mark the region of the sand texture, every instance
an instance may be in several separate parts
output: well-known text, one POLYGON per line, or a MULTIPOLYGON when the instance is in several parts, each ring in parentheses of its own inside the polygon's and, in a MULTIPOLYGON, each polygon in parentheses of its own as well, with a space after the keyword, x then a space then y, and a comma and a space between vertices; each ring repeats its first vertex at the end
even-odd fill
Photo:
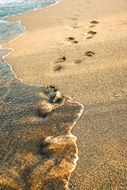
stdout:
POLYGON ((53 102, 56 97, 51 99, 51 88, 47 88, 29 85, 17 80, 14 76, 9 66, 2 61, 0 64, 0 71, 2 70, 0 77, 0 190, 42 190, 51 189, 53 190, 58 189, 60 190, 67 189, 68 184, 68 180, 72 171, 74 170, 78 157, 77 153, 76 138, 71 134, 71 130, 82 113, 83 107, 69 98, 62 96, 61 101, 53 102), (2 94, 2 90, 6 93, 2 94))
POLYGON ((48 85, 55 85, 65 94, 72 97, 77 101, 82 103, 85 109, 82 117, 78 122, 72 133, 78 137, 77 142, 79 153, 79 160, 76 169, 70 179, 70 190, 123 190, 127 189, 127 166, 125 154, 127 145, 126 143, 127 135, 126 131, 127 121, 126 117, 127 115, 127 64, 127 0, 65 0, 55 6, 11 18, 11 20, 21 20, 22 24, 26 26, 27 32, 17 39, 9 42, 4 46, 15 49, 6 59, 11 65, 18 78, 31 84, 48 85))

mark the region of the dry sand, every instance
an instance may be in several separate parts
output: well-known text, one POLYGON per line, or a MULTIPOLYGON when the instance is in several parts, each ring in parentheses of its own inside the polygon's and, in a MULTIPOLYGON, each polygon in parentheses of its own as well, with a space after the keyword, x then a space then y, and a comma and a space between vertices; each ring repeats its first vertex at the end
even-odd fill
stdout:
POLYGON ((14 48, 14 50, 6 59, 12 66, 18 77, 24 81, 29 83, 43 85, 56 85, 63 93, 72 97, 76 100, 85 105, 85 110, 82 117, 79 121, 73 132, 78 138, 79 156, 80 158, 77 167, 70 180, 70 189, 74 190, 121 189, 127 189, 125 162, 126 136, 125 129, 127 122, 126 118, 127 78, 127 60, 127 0, 77 0, 65 0, 55 6, 11 18, 11 20, 21 20, 22 24, 25 25, 28 31, 17 39, 7 43, 6 47, 14 48), (91 56, 86 56, 87 51, 91 51, 95 54, 91 56), (99 23, 90 23, 95 20, 99 23), (59 69, 59 71, 53 71, 59 69), (55 66, 60 65, 61 67, 55 66))

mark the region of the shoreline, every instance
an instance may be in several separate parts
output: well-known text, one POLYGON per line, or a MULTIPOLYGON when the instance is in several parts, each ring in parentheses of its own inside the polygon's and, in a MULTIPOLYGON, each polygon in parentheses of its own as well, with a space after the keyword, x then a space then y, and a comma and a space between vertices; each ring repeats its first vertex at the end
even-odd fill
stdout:
POLYGON ((55 3, 45 7, 36 8, 30 11, 17 14, 9 16, 6 16, 2 18, 5 19, 9 20, 9 18, 12 18, 17 16, 21 16, 28 13, 32 13, 31 12, 43 9, 51 7, 56 5, 62 1, 64 0, 57 0, 55 3))
POLYGON ((79 0, 77 3, 72 0, 65 0, 56 5, 42 10, 35 11, 11 18, 12 21, 19 20, 27 27, 27 33, 14 41, 6 43, 5 47, 11 47, 16 50, 5 58, 12 67, 17 76, 27 83, 34 85, 47 85, 51 84, 57 86, 65 94, 80 102, 84 105, 91 105, 90 112, 85 110, 82 117, 76 124, 76 128, 74 128, 72 133, 78 137, 78 148, 80 157, 75 170, 71 176, 70 185, 72 190, 90 190, 109 187, 114 188, 120 188, 124 182, 124 178, 120 178, 121 182, 119 187, 117 173, 124 174, 124 169, 120 170, 124 164, 125 158, 122 154, 125 150, 125 146, 122 139, 122 134, 124 134, 124 128, 126 124, 125 117, 125 108, 123 104, 117 104, 121 100, 126 101, 127 94, 126 83, 126 53, 127 49, 126 44, 127 39, 126 30, 126 2, 118 0, 110 2, 110 0, 100 2, 102 0, 88 1, 79 0), (61 65, 60 71, 54 71, 54 65, 61 65), (67 38, 74 38, 76 42, 69 40, 67 38), (99 23, 92 24, 93 20, 99 23), (89 52, 92 56, 85 55, 89 52), (111 181, 115 180, 115 186, 111 181), (109 141, 104 140, 106 136, 109 141), (113 102, 109 109, 110 102, 113 102), (118 131, 121 126, 121 133, 118 131), (93 105, 97 106, 96 110, 93 105), (114 174, 112 171, 114 166, 114 174), (120 123, 123 123, 122 128, 120 123), (116 135, 114 137, 114 130, 116 135), (112 169, 107 170, 108 167, 112 169), (114 146, 112 149, 112 143, 114 146), (111 171, 111 177, 109 174, 111 171))
MULTIPOLYGON (((5 50, 3 49, 8 50, 10 51, 6 54, 2 56, 2 60, 5 61, 7 65, 9 65, 10 68, 16 79, 24 83, 24 84, 28 84, 28 83, 22 80, 23 79, 17 77, 17 75, 14 71, 13 68, 10 63, 6 62, 6 58, 7 57, 12 53, 14 53, 12 52, 16 50, 15 49, 10 47, 6 48, 6 44, 14 41, 21 37, 23 34, 24 36, 26 32, 27 34, 27 30, 24 31, 24 32, 17 36, 11 39, 4 43, 0 44, 0 49, 5 50)), ((57 0, 56 3, 53 4, 46 7, 38 8, 40 9, 36 8, 34 9, 25 13, 20 13, 16 15, 6 16, 8 17, 3 17, 5 20, 6 18, 6 20, 11 22, 11 18, 12 20, 14 17, 14 21, 18 21, 20 22, 22 21, 16 19, 17 16, 22 16, 22 15, 31 13, 35 11, 41 10, 49 8, 53 6, 55 6, 63 1, 64 0, 57 0)), ((40 86, 37 84, 33 84, 36 86, 40 86)), ((21 24, 23 23, 20 23, 21 25, 25 27, 26 26, 21 24)), ((32 84, 30 84, 29 82, 29 85, 34 85, 32 84)))
MULTIPOLYGON (((25 70, 23 69, 26 64, 29 66, 25 69, 31 68, 31 64, 27 64, 33 62, 32 67, 35 63, 35 61, 38 68, 41 66, 41 70, 43 77, 44 83, 47 85, 51 83, 56 85, 60 74, 63 79, 64 87, 67 82, 64 76, 67 76, 71 83, 73 82, 70 71, 66 69, 72 69, 76 78, 78 71, 82 76, 84 72, 88 76, 87 69, 92 73, 96 71, 97 73, 99 69, 106 69, 97 63, 96 55, 95 54, 95 59, 90 59, 85 56, 85 51, 89 50, 95 50, 97 44, 97 51, 99 51, 99 43, 102 43, 102 49, 105 45, 104 40, 108 39, 106 34, 102 40, 100 35, 98 42, 97 34, 93 39, 89 40, 85 40, 88 30, 103 30, 102 23, 106 24, 107 20, 102 22, 99 19, 100 25, 99 23, 94 29, 89 28, 89 23, 86 19, 86 26, 84 26, 83 22, 81 17, 81 21, 73 20, 75 18, 68 18, 71 13, 68 12, 69 15, 57 11, 64 8, 65 6, 69 7, 71 1, 67 2, 68 1, 63 1, 58 4, 52 7, 40 10, 35 11, 31 13, 27 13, 21 16, 17 16, 12 18, 11 20, 21 20, 22 24, 26 26, 27 32, 22 36, 14 41, 8 43, 3 47, 10 47, 16 49, 13 53, 6 58, 7 62, 9 62, 13 67, 15 72, 18 73, 18 77, 29 83, 41 85, 40 76, 35 76, 37 72, 37 67, 34 73, 34 67, 30 69, 30 76, 28 77, 25 70), (67 60, 63 66, 64 68, 63 72, 59 72, 53 73, 52 70, 53 66, 53 62, 61 56, 66 56, 67 53, 67 60), (71 45, 71 43, 67 42, 66 39, 69 35, 70 32, 70 36, 74 36, 75 38, 79 38, 80 42, 76 45, 71 45), (84 60, 82 62, 79 67, 78 65, 72 63, 76 57, 76 56, 84 60), (73 29, 72 24, 78 22, 80 23, 77 29, 73 29), (28 21, 31 17, 34 21, 34 26, 28 21), (37 22, 37 17, 38 19, 40 14, 42 18, 37 22), (24 48, 23 51, 18 49, 19 46, 24 48), (35 60, 31 59, 30 61, 30 54, 32 55, 35 60), (61 20, 60 26, 57 26, 57 23, 61 20), (20 64, 20 72, 18 72, 19 69, 18 64, 20 64), (49 18, 47 21, 47 14, 49 14, 49 18), (56 13, 55 14, 52 19, 52 14, 56 13), (91 65, 93 64, 96 66, 95 68, 91 65), (66 19, 66 23, 62 22, 66 19), (83 36, 79 36, 81 32, 83 36), (85 67, 83 69, 83 62, 85 67), (34 80, 32 76, 36 77, 34 80), (53 76, 52 80, 50 76, 53 76), (68 54, 70 51, 71 55, 68 54), (96 38, 97 41, 95 45, 96 38), (72 55, 74 57, 72 60, 72 55), (87 66, 87 61, 89 62, 87 66), (21 62, 23 63, 21 67, 21 62), (42 71, 45 70, 45 73, 42 71), (38 57, 36 56, 38 53, 38 57), (47 60, 46 55, 48 58, 47 60), (84 35, 83 33, 84 29, 84 35), (52 33, 52 35, 49 34, 52 33), (84 40, 81 39, 84 38, 84 40), (27 62, 28 58, 28 63, 27 62)), ((105 62, 103 53, 102 56, 98 55, 101 59, 101 62, 105 62)), ((115 64, 109 65, 111 64, 106 64, 105 67, 115 67, 115 64)), ((78 101, 84 97, 80 96, 80 98, 76 97, 77 101, 78 101)), ((66 92, 66 88, 62 88, 62 91, 66 92)), ((79 90, 73 85, 75 91, 79 90)), ((75 97, 76 93, 73 93, 73 97, 75 97)), ((104 101, 108 101, 110 97, 109 97, 104 101)), ((96 17, 93 17, 93 21, 98 19, 94 19, 96 17)), ((100 97, 97 98, 99 99, 94 101, 99 101, 100 97)), ((113 19, 113 23, 115 18, 113 15, 113 19)), ((69 92, 70 97, 72 92, 69 92)), ((101 84, 97 81, 99 86, 101 84)), ((61 81, 59 85, 59 88, 61 85, 61 81)), ((75 15, 75 9, 73 13, 75 15)), ((77 83, 76 79, 74 83, 77 83)), ((75 2, 74 4, 71 5, 75 6, 75 2)), ((109 44, 109 48, 111 49, 109 44)), ((83 83, 81 87, 83 87, 83 83)), ((94 100, 95 94, 93 98, 94 100)), ((103 102, 104 96, 102 100, 103 102)), ((83 100, 86 101, 86 99, 83 100)))
MULTIPOLYGON (((9 42, 12 42, 16 40, 26 33, 27 31, 26 29, 24 32, 17 36, 11 39, 4 43, 1 43, 0 45, 0 49, 5 50, 3 49, 7 50, 6 49, 10 51, 10 52, 5 55, 2 56, 2 61, 3 59, 6 63, 7 64, 9 65, 11 70, 15 77, 17 79, 25 83, 22 79, 18 79, 16 73, 14 73, 13 69, 11 65, 12 64, 7 63, 5 59, 6 59, 7 56, 9 56, 9 54, 14 53, 12 52, 16 50, 12 48, 9 48, 11 47, 6 48, 6 44, 9 42)), ((57 0, 56 3, 53 4, 46 7, 38 8, 40 9, 36 8, 34 9, 25 13, 20 13, 16 15, 6 16, 8 17, 4 17, 2 18, 7 20, 8 21, 12 21, 10 20, 14 17, 16 18, 17 16, 21 16, 25 14, 31 13, 35 11, 40 10, 46 9, 56 5, 59 3, 60 3, 64 0, 57 0)), ((22 22, 19 20, 15 19, 15 21, 17 21, 22 22)), ((22 25, 22 23, 20 23, 21 25, 25 27, 26 26, 22 25)))
MULTIPOLYGON (((73 143, 72 143, 76 150, 74 151, 76 151, 74 157, 71 161, 70 167, 71 167, 70 171, 67 172, 69 172, 68 177, 68 181, 66 178, 65 183, 65 188, 68 189, 69 184, 69 180, 73 171, 75 170, 76 165, 78 158, 78 151, 76 143, 76 138, 77 140, 76 136, 74 136, 71 132, 71 131, 76 124, 77 120, 81 117, 83 110, 83 105, 78 103, 79 102, 75 102, 75 104, 77 104, 80 108, 81 106, 80 111, 77 115, 77 116, 76 120, 74 120, 72 125, 71 125, 69 130, 67 134, 63 136, 59 136, 57 137, 50 136, 46 137, 45 142, 51 143, 49 142, 55 141, 55 139, 56 138, 56 140, 59 141, 59 138, 70 138, 73 143), (58 140, 57 139, 58 138, 58 140)), ((17 77, 17 75, 14 71, 13 68, 10 63, 6 62, 6 57, 7 57, 16 50, 13 48, 2 48, 8 43, 12 42, 12 43, 19 38, 24 35, 27 31, 26 29, 26 31, 14 38, 10 40, 9 40, 5 43, 1 44, 1 48, 2 50, 6 50, 10 51, 6 54, 2 56, 2 61, 4 61, 6 65, 7 64, 10 68, 10 69, 13 74, 15 79, 20 82, 24 84, 25 85, 30 85, 28 86, 32 85, 33 86, 32 84, 30 84, 17 77)), ((61 2, 56 2, 56 3, 45 8, 47 8, 54 6, 59 3, 61 2)), ((34 84, 34 86, 35 86, 39 88, 41 86, 36 84, 34 84)), ((15 17, 15 15, 12 15, 12 16, 7 19, 9 20, 11 18, 15 17)), ((4 178, 3 180, 2 178, 0 184, 2 184, 2 179, 4 182, 4 178)), ((36 11, 36 9, 30 12, 27 13, 30 13, 34 11, 36 11)), ((4 185, 10 185, 8 182, 7 184, 4 185)), ((5 182, 6 184, 6 179, 5 178, 5 182)), ((70 102, 72 101, 70 98, 70 102)), ((44 9, 44 8, 40 8, 43 9, 44 9)), ((69 98, 68 96, 67 98, 69 98)), ((57 173, 56 174, 57 176, 57 173)), ((18 189, 18 186, 17 187, 18 189)))

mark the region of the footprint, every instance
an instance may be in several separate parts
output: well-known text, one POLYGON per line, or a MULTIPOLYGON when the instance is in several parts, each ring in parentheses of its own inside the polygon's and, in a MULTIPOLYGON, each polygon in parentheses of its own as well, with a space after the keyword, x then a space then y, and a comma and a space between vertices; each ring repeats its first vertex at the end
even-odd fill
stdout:
POLYGON ((94 20, 89 23, 93 24, 98 24, 100 22, 98 21, 94 20))
POLYGON ((94 31, 89 31, 88 34, 95 35, 98 33, 94 31))
POLYGON ((75 40, 71 42, 74 44, 77 44, 78 42, 79 41, 75 40))
POLYGON ((85 38, 87 39, 91 39, 95 36, 91 35, 87 37, 85 38))
POLYGON ((90 39, 94 37, 95 34, 96 36, 97 32, 91 30, 91 32, 90 30, 87 34, 89 35, 85 38, 87 39, 90 39))
POLYGON ((60 65, 55 65, 53 69, 53 71, 60 71, 62 68, 62 66, 60 65))
POLYGON ((81 27, 77 25, 75 25, 71 27, 74 29, 77 29, 81 27))
POLYGON ((71 26, 73 29, 77 29, 81 27, 76 23, 75 23, 71 26))
POLYGON ((53 63, 56 63, 65 62, 67 58, 65 57, 67 56, 63 56, 59 58, 53 63))
POLYGON ((94 55, 95 55, 95 53, 91 51, 87 51, 85 54, 86 56, 91 57, 94 55))
POLYGON ((61 57, 57 59, 54 63, 53 71, 60 71, 62 68, 63 67, 59 64, 57 63, 60 63, 65 62, 67 58, 65 57, 67 56, 61 56, 61 57))
POLYGON ((91 25, 88 27, 92 28, 96 26, 95 25, 91 25))
POLYGON ((89 23, 92 24, 88 27, 92 27, 90 28, 95 27, 95 25, 96 25, 100 22, 98 21, 94 20, 89 23))
POLYGON ((77 17, 70 17, 70 20, 77 20, 77 17))
POLYGON ((72 41, 76 39, 73 37, 68 37, 67 39, 68 41, 72 41))
POLYGON ((66 39, 66 40, 74 44, 77 44, 78 43, 77 39, 76 41, 74 37, 69 37, 67 38, 66 39))
POLYGON ((79 64, 83 61, 80 59, 76 59, 74 63, 77 64, 79 64))

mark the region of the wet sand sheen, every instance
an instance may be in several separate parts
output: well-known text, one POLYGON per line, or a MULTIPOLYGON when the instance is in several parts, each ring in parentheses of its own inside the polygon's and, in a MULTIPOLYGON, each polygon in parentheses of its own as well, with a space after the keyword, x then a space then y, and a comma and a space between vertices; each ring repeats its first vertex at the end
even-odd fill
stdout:
POLYGON ((35 86, 31 86, 15 79, 10 68, 6 63, 1 61, 0 65, 2 69, 0 81, 0 90, 4 89, 4 96, 0 97, 0 139, 1 144, 0 149, 1 154, 0 159, 1 166, 0 169, 0 189, 30 190, 52 189, 66 189, 68 185, 68 180, 72 171, 74 170, 77 159, 76 137, 71 134, 71 130, 82 113, 83 107, 69 98, 63 97, 62 102, 58 103, 49 103, 47 98, 44 94, 44 88, 35 86))

